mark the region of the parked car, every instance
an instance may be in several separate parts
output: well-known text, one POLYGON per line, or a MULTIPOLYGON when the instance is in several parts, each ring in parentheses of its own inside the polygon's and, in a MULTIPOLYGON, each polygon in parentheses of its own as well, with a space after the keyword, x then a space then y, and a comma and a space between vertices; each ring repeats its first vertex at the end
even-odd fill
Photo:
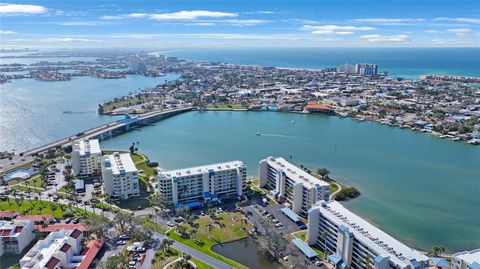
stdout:
POLYGON ((71 222, 72 220, 72 218, 68 218, 65 220, 65 224, 66 222, 67 224, 71 222))
POLYGON ((174 223, 170 222, 168 222, 167 225, 169 227, 173 227, 176 225, 174 223))
POLYGON ((73 219, 72 223, 74 224, 78 224, 80 220, 78 218, 74 218, 76 219, 73 219))
POLYGON ((303 230, 307 229, 307 226, 304 224, 300 224, 302 225, 299 225, 299 227, 302 231, 303 230))
POLYGON ((118 245, 126 245, 126 241, 124 240, 120 240, 115 243, 118 245))
POLYGON ((128 234, 123 234, 119 236, 119 239, 123 240, 127 240, 131 238, 130 237, 128 234))

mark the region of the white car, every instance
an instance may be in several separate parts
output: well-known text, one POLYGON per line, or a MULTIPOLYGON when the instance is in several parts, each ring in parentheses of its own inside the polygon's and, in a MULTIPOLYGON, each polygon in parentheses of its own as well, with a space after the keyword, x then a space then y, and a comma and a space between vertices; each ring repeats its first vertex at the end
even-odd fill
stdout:
POLYGON ((120 240, 115 243, 118 245, 126 245, 126 241, 124 240, 120 240))

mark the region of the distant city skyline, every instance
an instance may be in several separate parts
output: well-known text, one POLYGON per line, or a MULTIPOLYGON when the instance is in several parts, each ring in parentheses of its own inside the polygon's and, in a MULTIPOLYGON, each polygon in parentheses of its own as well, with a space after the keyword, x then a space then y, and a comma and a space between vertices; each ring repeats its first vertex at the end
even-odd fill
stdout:
POLYGON ((480 1, 355 1, 351 0, 333 1, 188 1, 89 1, 10 1, 0 4, 1 23, 0 27, 1 47, 61 47, 65 48, 120 47, 170 48, 175 47, 266 47, 270 46, 291 47, 480 47, 480 1))

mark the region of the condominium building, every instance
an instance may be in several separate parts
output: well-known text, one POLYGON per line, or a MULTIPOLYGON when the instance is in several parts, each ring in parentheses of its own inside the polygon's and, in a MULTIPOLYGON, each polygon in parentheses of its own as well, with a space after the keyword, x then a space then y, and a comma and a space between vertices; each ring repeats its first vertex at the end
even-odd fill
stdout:
POLYGON ((355 73, 362 76, 370 76, 377 75, 378 67, 376 64, 356 64, 355 67, 355 73))
POLYGON ((452 256, 451 269, 480 269, 480 248, 473 250, 469 251, 465 251, 453 254, 452 256))
POLYGON ((72 167, 73 174, 76 176, 86 176, 98 173, 100 172, 101 164, 100 166, 102 154, 99 143, 98 139, 93 139, 85 141, 83 140, 73 142, 71 155, 72 167))
POLYGON ((16 254, 20 254, 24 248, 28 246, 35 237, 35 227, 33 221, 19 220, 13 220, 9 221, 0 221, 0 256, 5 253, 16 254))
POLYGON ((102 175, 104 192, 111 197, 116 198, 125 199, 131 196, 135 196, 140 194, 139 182, 137 169, 129 153, 121 153, 115 152, 114 154, 103 156, 102 167, 102 175))
POLYGON ((103 244, 103 240, 93 240, 88 243, 86 248, 83 250, 83 233, 77 229, 71 230, 63 230, 51 233, 43 240, 38 241, 25 255, 20 261, 20 265, 21 269, 46 269, 69 268, 88 268, 103 244))
POLYGON ((307 241, 309 245, 316 245, 321 249, 329 253, 328 259, 338 268, 345 268, 349 267, 354 268, 395 269, 419 269, 428 268, 429 258, 421 253, 405 245, 397 240, 353 213, 345 208, 338 201, 320 201, 308 211, 308 222, 307 241))
POLYGON ((288 162, 283 157, 268 157, 259 163, 259 170, 260 186, 269 189, 273 197, 280 200, 284 199, 290 206, 293 211, 298 214, 306 215, 309 208, 318 201, 329 199, 330 192, 328 183, 317 178, 288 162))
POLYGON ((214 201, 224 197, 240 196, 246 179, 246 165, 240 161, 227 162, 169 171, 158 171, 158 192, 159 196, 163 201, 171 203, 175 206, 183 205, 187 205, 192 202, 197 204, 203 202, 214 201))

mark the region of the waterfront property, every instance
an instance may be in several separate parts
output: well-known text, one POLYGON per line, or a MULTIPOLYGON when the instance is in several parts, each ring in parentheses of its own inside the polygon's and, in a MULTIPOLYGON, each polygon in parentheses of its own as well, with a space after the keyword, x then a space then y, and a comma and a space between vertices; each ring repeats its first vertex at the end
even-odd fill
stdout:
POLYGON ((137 169, 129 153, 122 153, 114 152, 113 154, 104 156, 101 164, 103 185, 105 194, 111 197, 125 199, 131 196, 136 196, 140 194, 139 182, 137 169))
POLYGON ((473 250, 469 251, 465 251, 453 254, 452 256, 451 269, 480 269, 480 248, 473 250))
POLYGON ((241 196, 243 187, 246 180, 246 165, 240 161, 233 161, 231 162, 219 163, 196 167, 186 168, 177 170, 158 172, 158 192, 160 197, 163 201, 171 203, 175 206, 185 205, 186 206, 198 206, 202 202, 216 202, 221 198, 228 197, 241 196))
POLYGON ((318 179, 299 168, 288 162, 283 157, 268 157, 260 162, 259 169, 260 187, 264 187, 270 190, 273 197, 278 200, 284 199, 291 207, 294 212, 300 214, 305 215, 310 207, 318 201, 324 200, 328 200, 330 192, 328 183, 318 179))
POLYGON ((349 266, 355 268, 394 269, 399 268, 417 269, 428 268, 429 258, 421 253, 405 245, 342 206, 338 201, 320 201, 308 211, 308 221, 307 242, 311 245, 316 245, 322 250, 333 254, 327 257, 338 268, 345 268, 349 266))
POLYGON ((20 254, 26 246, 28 246, 35 237, 34 226, 33 221, 23 220, 15 220, 11 221, 0 221, 0 256, 7 253, 12 254, 20 254))
POLYGON ((42 269, 47 268, 51 269, 56 268, 88 268, 96 255, 103 244, 103 240, 94 240, 90 241, 86 248, 83 248, 83 241, 84 237, 82 232, 77 229, 72 230, 63 230, 50 233, 45 239, 38 242, 25 255, 20 261, 20 267, 23 269, 42 269))
POLYGON ((85 140, 75 141, 72 145, 72 154, 71 152, 72 168, 73 174, 76 176, 86 176, 94 174, 100 172, 100 160, 102 155, 98 139, 92 139, 90 140, 85 140))

